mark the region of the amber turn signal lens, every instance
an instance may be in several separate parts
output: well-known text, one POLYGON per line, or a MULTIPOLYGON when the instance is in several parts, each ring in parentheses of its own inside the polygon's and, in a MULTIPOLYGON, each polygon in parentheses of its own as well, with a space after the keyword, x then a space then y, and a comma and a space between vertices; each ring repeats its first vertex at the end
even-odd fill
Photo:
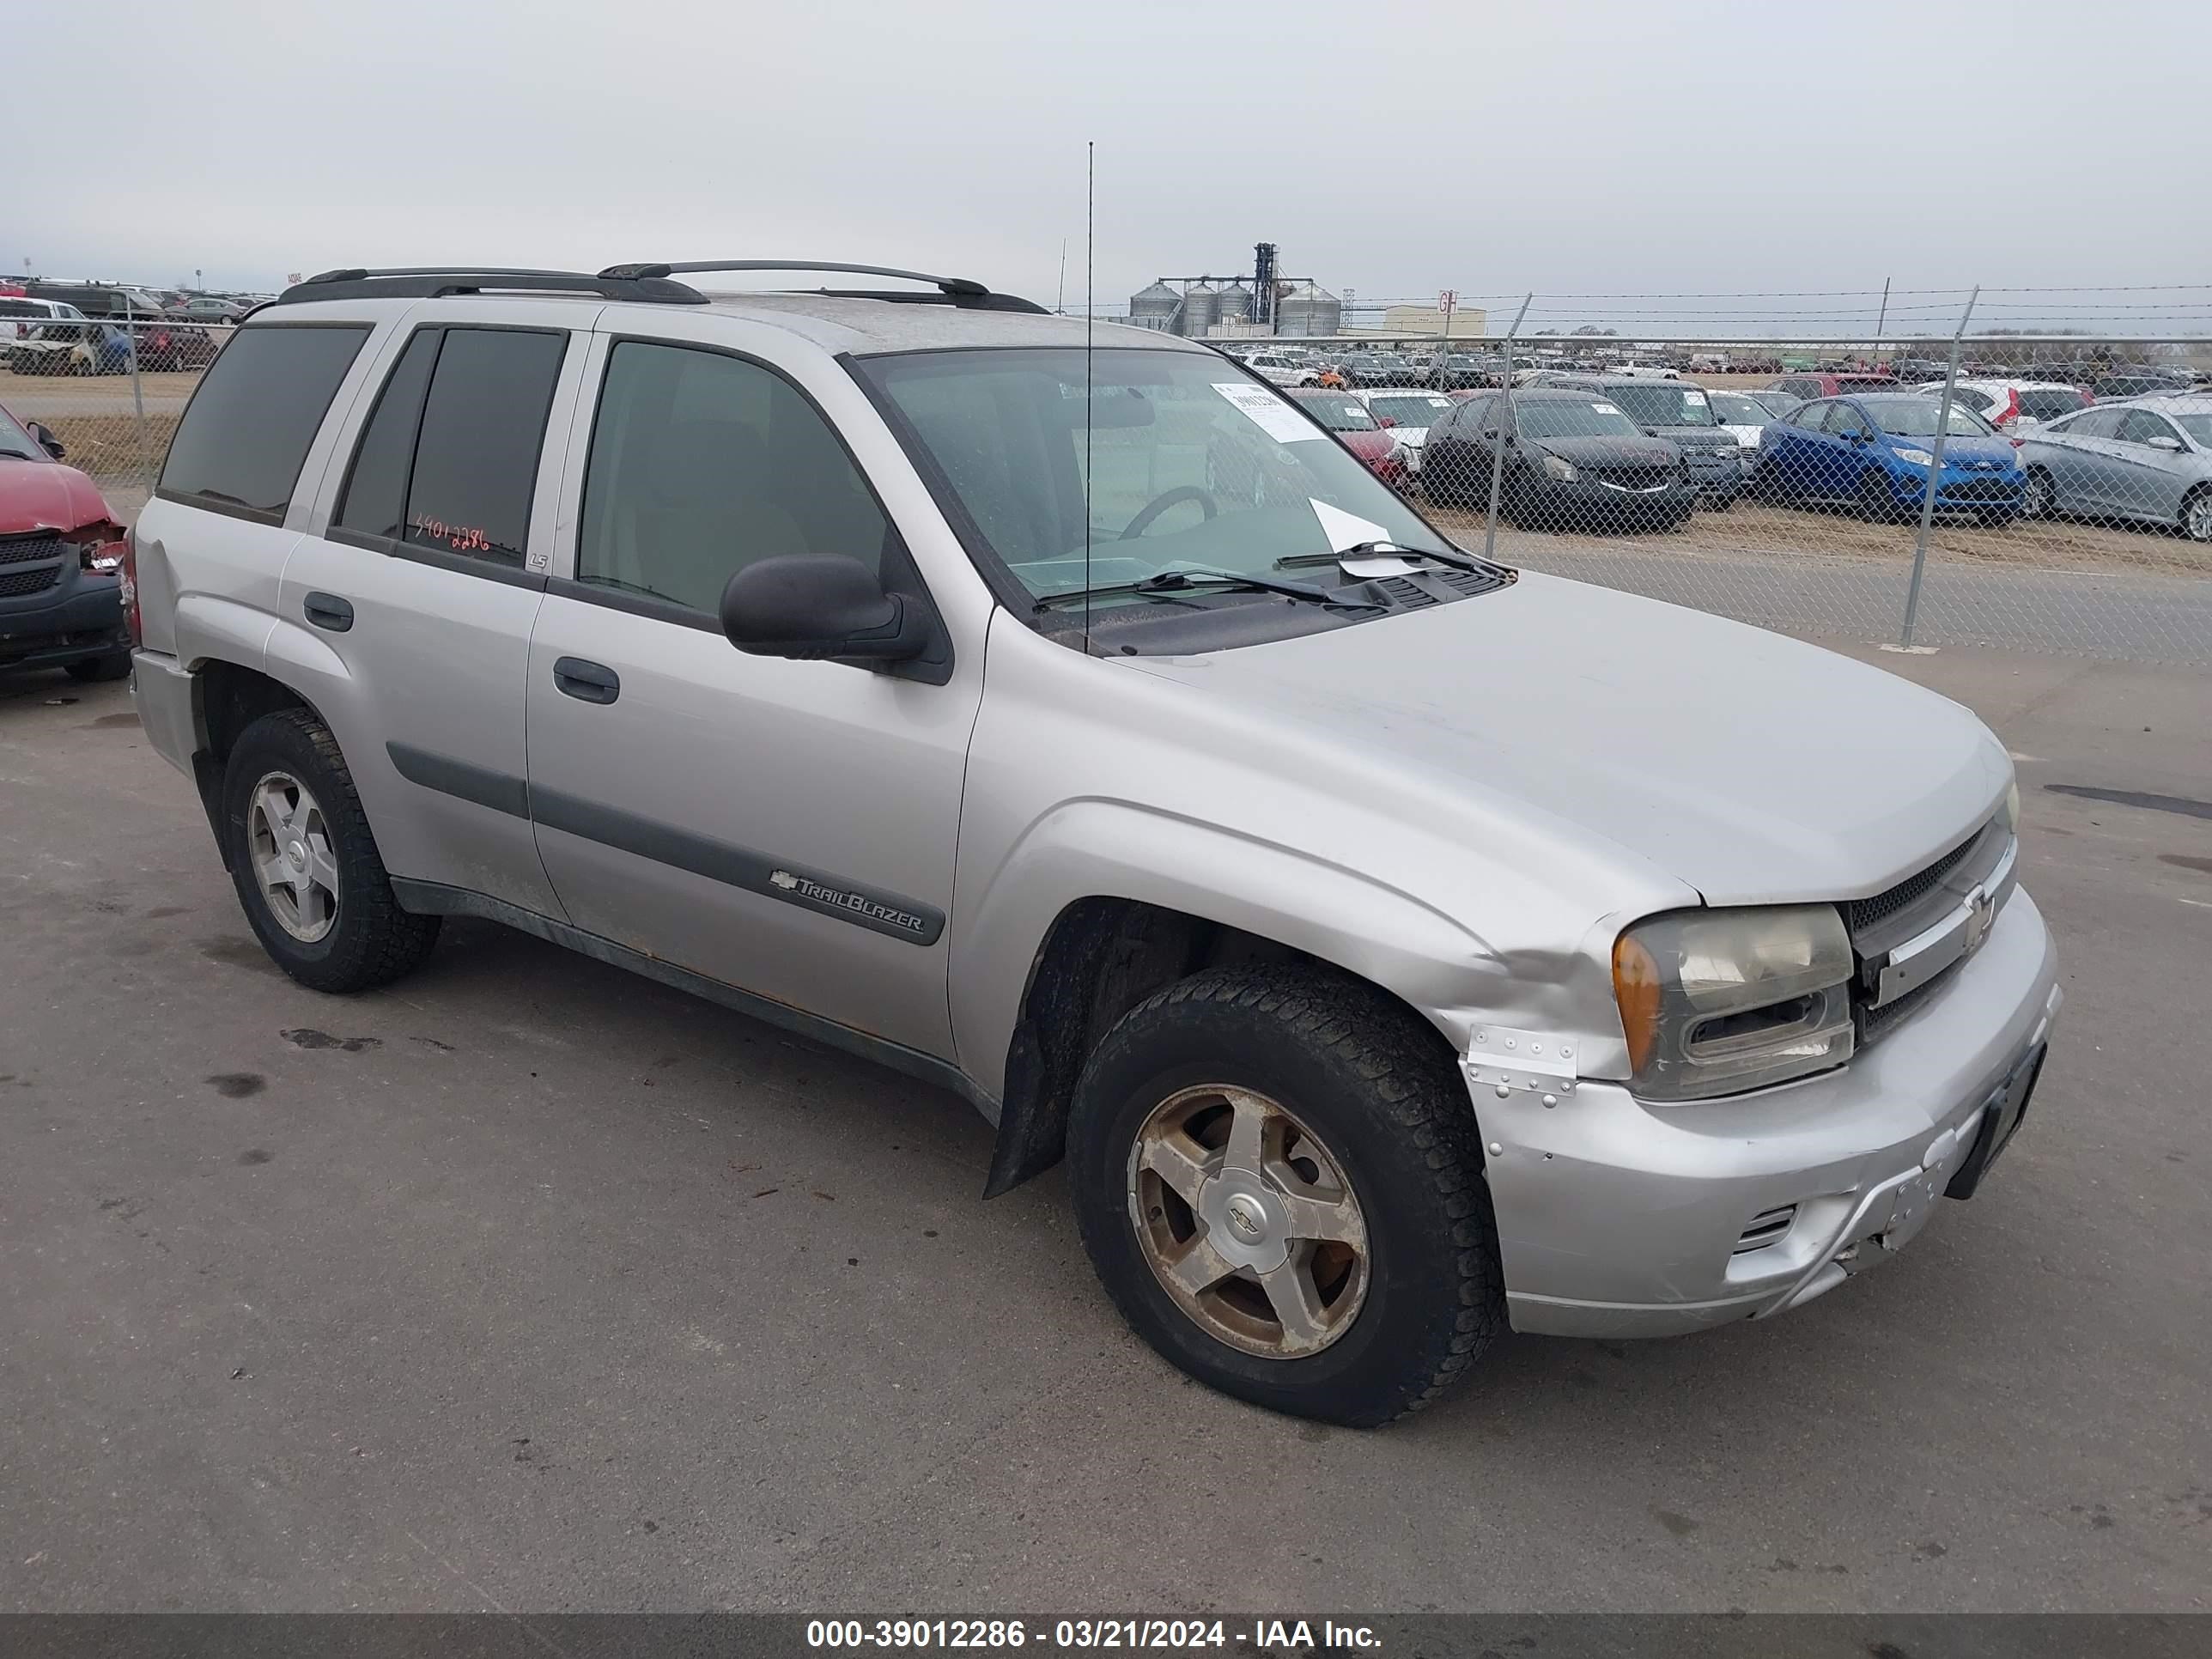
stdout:
POLYGON ((1641 1073, 1650 1058, 1658 1036, 1662 999, 1662 985, 1658 964, 1648 949, 1632 935, 1625 933, 1618 939, 1613 951, 1613 975, 1616 994, 1632 1068, 1641 1073))

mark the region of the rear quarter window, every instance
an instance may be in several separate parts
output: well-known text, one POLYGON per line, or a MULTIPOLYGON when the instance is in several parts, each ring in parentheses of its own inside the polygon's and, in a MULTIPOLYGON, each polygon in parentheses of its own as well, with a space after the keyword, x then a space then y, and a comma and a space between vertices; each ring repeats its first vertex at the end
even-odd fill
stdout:
POLYGON ((304 460, 339 386, 371 331, 368 325, 265 325, 241 329, 206 372, 171 444, 157 490, 162 497, 270 523, 281 522, 288 508, 304 460))

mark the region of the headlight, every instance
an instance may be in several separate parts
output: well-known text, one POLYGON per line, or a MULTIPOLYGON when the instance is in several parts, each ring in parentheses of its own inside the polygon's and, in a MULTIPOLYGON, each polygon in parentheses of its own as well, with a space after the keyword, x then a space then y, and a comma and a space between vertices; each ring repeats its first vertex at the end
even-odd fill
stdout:
POLYGON ((1548 477, 1556 481, 1571 483, 1578 479, 1578 471, 1574 465, 1559 457, 1547 454, 1542 463, 1544 471, 1548 477))
POLYGON ((1914 465, 1927 466, 1933 465, 1934 457, 1929 451, 1915 447, 1898 449, 1895 453, 1899 460, 1914 465))
POLYGON ((1621 933, 1613 951, 1616 995, 1634 1074, 1631 1087, 1641 1097, 1662 1101, 1686 1101, 1740 1092, 1827 1069, 1847 1060, 1855 1046, 1849 992, 1855 957, 1841 919, 1832 905, 1685 910, 1642 921, 1621 933))
POLYGON ((2016 837, 2019 832, 2021 818, 2021 796, 2016 777, 2008 787, 2001 813, 2008 832, 2016 837))

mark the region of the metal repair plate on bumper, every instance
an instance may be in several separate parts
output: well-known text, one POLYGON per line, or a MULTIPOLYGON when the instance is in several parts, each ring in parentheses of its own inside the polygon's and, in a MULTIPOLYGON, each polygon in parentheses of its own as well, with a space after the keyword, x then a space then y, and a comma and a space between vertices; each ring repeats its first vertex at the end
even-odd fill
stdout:
POLYGON ((1984 1176, 2018 1130, 2036 1085, 2047 1052, 2047 1044, 2039 1044, 2024 1056, 2002 1085, 1992 1093, 1973 1146, 1945 1188, 1945 1196, 1963 1200, 1972 1197, 1984 1176))

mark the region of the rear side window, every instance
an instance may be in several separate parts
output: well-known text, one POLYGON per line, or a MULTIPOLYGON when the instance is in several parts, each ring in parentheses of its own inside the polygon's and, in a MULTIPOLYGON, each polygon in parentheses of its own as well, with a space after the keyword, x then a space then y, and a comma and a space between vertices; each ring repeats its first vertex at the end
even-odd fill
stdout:
POLYGON ((2050 421, 2084 406, 2082 396, 2078 391, 2069 388, 2023 390, 2018 396, 2020 410, 2023 416, 2039 421, 2050 421))
POLYGON ((161 495, 273 524, 282 521, 298 480, 301 466, 338 386, 371 331, 367 325, 263 325, 241 329, 207 370, 171 445, 158 488, 161 495))
POLYGON ((389 376, 357 447, 334 526, 355 534, 512 567, 522 565, 547 416, 568 337, 564 333, 434 326, 415 334, 389 376))

